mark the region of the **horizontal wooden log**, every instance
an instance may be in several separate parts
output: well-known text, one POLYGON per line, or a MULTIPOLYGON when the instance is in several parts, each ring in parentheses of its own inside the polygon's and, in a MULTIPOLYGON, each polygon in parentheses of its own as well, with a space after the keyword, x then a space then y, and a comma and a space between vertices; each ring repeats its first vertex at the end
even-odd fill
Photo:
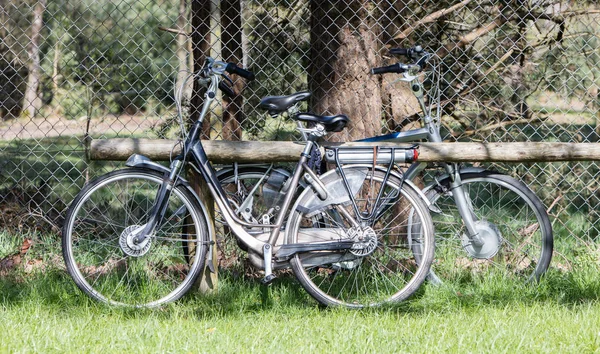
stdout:
MULTIPOLYGON (((478 143, 474 142, 464 143, 420 143, 420 153, 419 160, 426 162, 446 161, 461 162, 544 162, 567 161, 600 161, 600 144, 594 143, 521 142, 505 143, 478 143)), ((238 142, 232 141, 213 140, 202 142, 210 160, 216 163, 223 163, 240 162, 244 163, 267 162, 288 162, 297 161, 302 150, 302 144, 292 142, 272 141, 265 142, 257 141, 246 141, 238 142)), ((176 155, 180 153, 180 144, 171 140, 149 139, 102 139, 92 140, 89 147, 89 159, 94 160, 125 160, 134 153, 142 154, 154 160, 168 160, 171 154, 176 155)), ((367 143, 352 142, 339 144, 329 143, 329 145, 352 146, 410 146, 406 144, 390 143, 367 143)))

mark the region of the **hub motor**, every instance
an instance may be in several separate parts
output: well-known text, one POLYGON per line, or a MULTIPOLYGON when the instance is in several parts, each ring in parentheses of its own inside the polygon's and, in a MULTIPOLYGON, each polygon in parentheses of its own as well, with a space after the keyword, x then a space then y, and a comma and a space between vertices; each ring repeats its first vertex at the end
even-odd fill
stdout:
POLYGON ((502 237, 498 229, 495 224, 485 220, 477 220, 474 224, 476 230, 482 242, 481 246, 474 245, 471 239, 465 234, 462 235, 461 241, 463 247, 471 257, 479 259, 488 259, 494 257, 499 250, 502 244, 502 237))
POLYGON ((134 243, 134 239, 144 228, 144 226, 132 225, 124 229, 119 238, 119 244, 124 253, 130 256, 136 257, 140 257, 146 254, 150 248, 151 244, 151 237, 146 237, 144 241, 138 244, 134 243))

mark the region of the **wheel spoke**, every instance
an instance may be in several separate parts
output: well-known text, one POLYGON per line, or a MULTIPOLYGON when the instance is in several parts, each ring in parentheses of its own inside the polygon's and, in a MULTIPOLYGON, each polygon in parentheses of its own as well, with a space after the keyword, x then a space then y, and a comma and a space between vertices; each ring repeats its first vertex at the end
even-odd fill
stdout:
POLYGON ((291 223, 297 228, 296 235, 302 232, 303 228, 333 228, 345 230, 346 237, 355 241, 357 249, 344 252, 346 256, 336 263, 325 257, 317 272, 304 268, 303 263, 308 264, 318 261, 318 255, 310 258, 298 256, 292 262, 295 274, 308 292, 325 305, 342 305, 351 307, 376 305, 391 301, 400 301, 411 295, 425 278, 433 257, 433 236, 431 222, 425 204, 413 191, 406 188, 399 189, 402 184, 393 177, 383 186, 383 172, 367 173, 362 189, 357 192, 355 198, 358 209, 364 215, 369 215, 375 210, 376 219, 367 225, 359 220, 349 220, 348 216, 354 215, 354 209, 347 205, 343 207, 351 212, 339 212, 340 218, 334 218, 332 212, 324 213, 322 218, 307 217, 299 213, 295 214, 296 222, 291 223), (425 239, 422 249, 426 251, 419 263, 414 257, 419 255, 408 247, 409 236, 407 230, 410 217, 414 228, 423 230, 425 239), (376 204, 377 196, 381 188, 385 188, 382 193, 382 198, 376 204), (371 236, 377 240, 371 247, 371 236), (424 225, 422 218, 428 218, 424 225))
POLYGON ((190 194, 180 186, 172 190, 163 221, 145 243, 136 246, 133 240, 134 230, 138 230, 147 222, 154 204, 156 195, 162 183, 162 174, 132 169, 110 173, 98 179, 82 190, 69 209, 66 231, 63 235, 63 244, 68 245, 64 252, 67 269, 81 289, 96 299, 114 304, 137 306, 155 306, 178 299, 192 284, 201 269, 201 261, 189 266, 184 255, 184 246, 191 242, 202 249, 196 254, 203 259, 206 247, 200 247, 208 244, 205 220, 197 210, 190 194), (204 239, 198 239, 196 235, 201 235, 204 239))

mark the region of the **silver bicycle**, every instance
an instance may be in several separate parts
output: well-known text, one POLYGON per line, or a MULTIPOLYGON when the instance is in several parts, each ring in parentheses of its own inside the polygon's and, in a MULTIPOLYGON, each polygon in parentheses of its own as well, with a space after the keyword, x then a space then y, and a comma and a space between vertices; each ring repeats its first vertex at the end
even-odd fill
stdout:
POLYGON ((228 226, 264 272, 263 283, 268 284, 276 278, 272 270, 291 268, 301 285, 321 304, 353 307, 374 306, 384 303, 402 301, 415 292, 427 276, 434 254, 433 226, 426 196, 395 168, 396 164, 411 161, 416 155, 415 148, 392 148, 379 150, 380 159, 388 166, 357 164, 344 160, 346 153, 342 148, 331 149, 338 162, 336 168, 318 177, 307 164, 318 139, 329 132, 340 132, 349 120, 344 116, 296 116, 299 122, 310 123, 311 127, 301 128, 306 137, 306 145, 283 191, 278 191, 282 198, 270 224, 249 219, 243 212, 244 203, 238 204, 229 196, 207 158, 199 137, 203 120, 220 90, 229 95, 234 94, 224 80, 228 73, 252 80, 253 74, 235 65, 208 58, 204 68, 193 77, 208 88, 200 116, 186 136, 181 154, 173 158, 168 168, 139 155, 132 155, 126 163, 128 168, 106 174, 86 184, 69 207, 63 229, 62 247, 67 270, 79 288, 94 299, 113 305, 153 307, 178 299, 188 291, 202 271, 207 254, 214 247, 206 207, 182 175, 188 165, 204 178, 228 226))
MULTIPOLYGON (((519 278, 529 280, 537 280, 548 268, 552 257, 553 245, 552 227, 542 202, 525 184, 507 175, 493 171, 451 163, 442 163, 435 166, 416 161, 406 170, 405 180, 417 180, 425 169, 437 168, 432 182, 423 189, 431 205, 436 234, 436 258, 428 280, 440 283, 444 278, 459 281, 475 277, 519 278)), ((269 225, 279 206, 281 195, 289 182, 290 174, 284 169, 269 165, 234 165, 222 168, 218 173, 219 180, 234 202, 244 207, 239 209, 242 217, 269 225)), ((441 142, 439 110, 440 99, 435 93, 430 95, 427 106, 421 74, 426 67, 430 67, 431 80, 435 83, 437 69, 430 62, 431 56, 419 46, 408 49, 400 48, 390 50, 392 54, 404 56, 413 60, 412 64, 398 64, 372 69, 373 74, 397 73, 402 75, 401 80, 409 84, 423 112, 421 128, 360 140, 366 142, 415 142, 422 141, 441 142), (437 115, 432 113, 435 106, 437 115)), ((259 106, 273 115, 287 113, 291 116, 305 116, 296 108, 299 102, 307 100, 310 94, 305 91, 294 95, 265 97, 259 106)), ((329 162, 334 162, 333 151, 327 151, 324 158, 329 162)), ((320 165, 317 160, 313 165, 320 165)), ((364 158, 354 154, 359 159, 364 158)))

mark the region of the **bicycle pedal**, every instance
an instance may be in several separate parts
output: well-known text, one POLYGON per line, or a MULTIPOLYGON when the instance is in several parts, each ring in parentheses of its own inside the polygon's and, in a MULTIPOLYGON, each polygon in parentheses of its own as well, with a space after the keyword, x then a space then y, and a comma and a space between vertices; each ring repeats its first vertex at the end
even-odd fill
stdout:
POLYGON ((270 274, 261 279, 261 283, 264 285, 268 285, 272 283, 277 277, 277 276, 273 274, 270 274))

